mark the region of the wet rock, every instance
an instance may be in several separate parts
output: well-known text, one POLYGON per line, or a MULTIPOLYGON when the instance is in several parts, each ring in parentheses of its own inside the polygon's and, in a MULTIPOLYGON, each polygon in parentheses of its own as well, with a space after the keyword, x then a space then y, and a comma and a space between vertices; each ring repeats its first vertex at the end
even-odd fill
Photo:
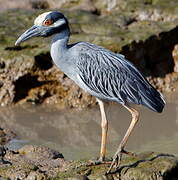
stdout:
POLYGON ((143 154, 140 154, 136 162, 128 166, 127 165, 122 167, 121 174, 121 179, 131 179, 135 176, 137 176, 136 180, 137 179, 144 179, 142 180, 150 179, 155 180, 160 179, 173 179, 178 177, 178 173, 175 173, 177 168, 178 163, 178 159, 171 155, 167 154, 146 153, 145 153, 141 153, 143 154))
POLYGON ((8 143, 9 141, 17 137, 17 136, 14 132, 7 128, 1 128, 0 126, 0 145, 4 145, 8 143))
POLYGON ((57 175, 58 171, 63 171, 68 164, 70 164, 66 161, 65 161, 62 154, 56 151, 50 149, 46 147, 35 146, 29 145, 27 145, 17 151, 12 151, 8 150, 6 154, 4 159, 5 161, 4 163, 0 165, 0 176, 12 179, 18 179, 16 178, 22 179, 26 179, 24 178, 31 179, 46 179, 50 177, 54 177, 57 175))
MULTIPOLYGON (((171 155, 166 154, 152 153, 142 153, 144 154, 139 154, 136 158, 132 158, 128 157, 123 160, 121 166, 118 170, 114 171, 110 174, 105 175, 108 168, 110 166, 105 164, 96 166, 98 165, 89 166, 82 162, 78 162, 76 165, 76 162, 71 163, 70 167, 67 171, 68 176, 72 176, 68 179, 74 179, 76 178, 76 174, 80 174, 81 178, 84 178, 86 173, 89 169, 89 175, 87 172, 87 178, 90 180, 119 180, 117 179, 124 180, 130 180, 132 179, 145 180, 149 179, 154 180, 164 180, 168 179, 172 180, 178 178, 177 167, 178 169, 178 158, 175 157, 171 155)), ((58 176, 59 179, 65 176, 63 173, 59 173, 58 176)))
POLYGON ((107 169, 109 168, 109 164, 94 165, 88 164, 88 161, 66 161, 61 153, 42 146, 27 145, 22 148, 16 151, 12 151, 8 150, 4 158, 5 162, 0 164, 0 177, 14 179, 43 179, 43 180, 56 178, 54 179, 61 180, 65 179, 68 180, 119 180, 133 180, 131 179, 145 180, 149 179, 150 180, 173 180, 178 178, 178 158, 172 155, 168 154, 155 153, 151 152, 147 152, 139 154, 135 157, 127 157, 123 158, 120 168, 115 170, 113 169, 112 173, 106 174, 107 169))
POLYGON ((124 159, 122 163, 120 168, 114 172, 108 175, 99 175, 102 171, 98 170, 97 174, 96 172, 88 176, 90 180, 95 179, 100 179, 104 180, 108 179, 117 180, 115 179, 128 180, 136 179, 141 180, 161 180, 168 179, 172 180, 178 178, 178 173, 176 172, 178 167, 178 158, 175 157, 171 155, 166 154, 152 153, 141 153, 143 154, 139 154, 136 158, 130 158, 128 157, 124 159))

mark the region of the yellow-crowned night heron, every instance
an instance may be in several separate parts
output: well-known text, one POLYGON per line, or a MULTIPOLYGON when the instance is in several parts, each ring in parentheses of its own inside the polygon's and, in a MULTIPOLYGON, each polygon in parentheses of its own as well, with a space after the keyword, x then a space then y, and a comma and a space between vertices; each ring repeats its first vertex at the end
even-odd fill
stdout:
POLYGON ((100 107, 102 121, 101 122, 102 131, 101 148, 99 161, 102 162, 105 160, 106 148, 106 143, 108 128, 108 122, 106 118, 103 101, 104 100, 114 101, 123 105, 132 115, 132 121, 114 156, 110 167, 108 171, 109 173, 114 164, 117 168, 121 160, 122 153, 126 153, 124 148, 131 133, 139 118, 139 112, 134 108, 129 105, 132 104, 141 104, 156 112, 162 112, 165 102, 161 94, 151 85, 149 83, 135 67, 133 64, 126 60, 123 55, 114 53, 102 47, 86 42, 80 42, 68 45, 69 35, 70 37, 70 31, 67 19, 62 13, 54 11, 52 12, 47 12, 40 15, 34 20, 34 25, 20 36, 16 42, 16 45, 33 37, 41 36, 43 37, 52 36, 51 53, 52 58, 57 67, 62 71, 77 84, 92 95, 96 97, 100 107))

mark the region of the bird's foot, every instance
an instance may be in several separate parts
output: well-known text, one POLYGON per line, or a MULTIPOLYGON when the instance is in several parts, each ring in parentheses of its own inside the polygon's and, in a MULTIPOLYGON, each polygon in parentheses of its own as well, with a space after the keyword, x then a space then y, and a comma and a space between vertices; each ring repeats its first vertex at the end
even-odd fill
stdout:
POLYGON ((112 168, 114 167, 116 171, 119 167, 121 162, 122 156, 122 154, 124 154, 134 157, 138 156, 134 153, 130 152, 129 152, 121 148, 119 148, 116 152, 114 156, 113 157, 112 163, 111 164, 107 172, 107 174, 111 173, 112 168))
POLYGON ((132 152, 129 152, 123 149, 122 149, 121 153, 123 153, 130 156, 135 157, 138 155, 132 152))
POLYGON ((122 156, 122 152, 121 154, 122 150, 119 151, 117 151, 113 157, 112 163, 111 164, 107 172, 107 174, 111 173, 112 168, 114 167, 116 170, 120 165, 122 156))
POLYGON ((99 159, 95 160, 90 160, 88 165, 90 166, 93 165, 108 164, 111 164, 111 159, 108 159, 100 157, 99 159))

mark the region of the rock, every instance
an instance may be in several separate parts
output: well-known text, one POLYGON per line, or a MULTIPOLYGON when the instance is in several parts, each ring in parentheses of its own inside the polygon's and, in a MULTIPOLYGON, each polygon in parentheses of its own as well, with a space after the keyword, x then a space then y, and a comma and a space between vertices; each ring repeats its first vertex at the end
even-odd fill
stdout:
POLYGON ((134 178, 134 179, 145 180, 159 180, 170 179, 174 179, 178 178, 178 173, 175 173, 177 168, 178 163, 178 159, 171 155, 167 154, 147 153, 143 153, 142 155, 141 153, 139 159, 134 163, 128 166, 127 165, 122 167, 121 174, 121 179, 125 179, 130 180, 134 178))
POLYGON ((174 61, 174 72, 177 72, 178 74, 178 45, 177 43, 174 47, 172 54, 174 61))
POLYGON ((14 132, 7 128, 1 128, 0 126, 0 145, 4 145, 8 143, 9 141, 17 137, 17 136, 14 132))
POLYGON ((147 152, 148 153, 143 153, 138 155, 136 158, 132 158, 128 157, 123 160, 119 169, 111 174, 107 175, 99 175, 102 171, 100 170, 96 173, 97 172, 93 173, 92 171, 92 175, 89 175, 88 178, 92 180, 96 179, 98 180, 100 179, 105 180, 110 179, 115 180, 119 179, 124 180, 133 180, 131 179, 140 180, 164 180, 168 179, 172 180, 178 178, 178 173, 176 172, 178 167, 178 158, 173 156, 173 155, 157 153, 147 152))
POLYGON ((47 1, 41 0, 31 0, 30 3, 31 7, 34 9, 46 9, 50 8, 49 3, 47 1))
POLYGON ((74 10, 78 9, 88 11, 94 13, 97 11, 97 10, 92 1, 93 0, 77 0, 73 1, 69 0, 64 0, 60 1, 56 0, 16 0, 12 2, 10 1, 12 0, 8 0, 6 1, 0 0, 0 2, 2 5, 0 10, 5 10, 14 8, 31 9, 59 9, 66 8, 64 9, 74 10))
POLYGON ((107 169, 109 168, 109 164, 93 165, 87 163, 89 162, 85 160, 81 161, 69 161, 65 160, 61 153, 42 146, 27 145, 15 151, 8 150, 4 158, 4 162, 0 164, 0 177, 4 178, 33 180, 34 179, 45 180, 49 179, 64 180, 62 179, 71 180, 130 180, 134 179, 137 180, 173 180, 178 178, 178 158, 172 155, 159 153, 147 152, 139 154, 135 157, 128 157, 123 158, 121 165, 119 169, 115 170, 110 174, 106 174, 107 169))
POLYGON ((29 159, 35 159, 35 161, 42 161, 40 160, 45 158, 44 157, 47 159, 51 159, 64 158, 62 154, 56 151, 50 149, 46 147, 36 146, 31 145, 27 145, 18 150, 19 153, 24 155, 29 159))
POLYGON ((31 171, 25 179, 26 180, 44 180, 46 178, 44 174, 43 176, 41 173, 33 171, 31 171))
POLYGON ((57 176, 58 171, 64 171, 62 170, 66 168, 69 163, 70 162, 65 161, 62 154, 56 151, 50 149, 46 147, 36 146, 30 145, 26 145, 17 151, 13 151, 7 150, 7 152, 4 158, 4 163, 2 164, 1 162, 0 167, 0 176, 12 179, 18 179, 16 178, 23 179, 29 179, 27 180, 34 179, 46 179, 50 177, 51 178, 57 176))
POLYGON ((68 180, 90 180, 86 177, 88 176, 79 175, 74 177, 68 178, 68 180))

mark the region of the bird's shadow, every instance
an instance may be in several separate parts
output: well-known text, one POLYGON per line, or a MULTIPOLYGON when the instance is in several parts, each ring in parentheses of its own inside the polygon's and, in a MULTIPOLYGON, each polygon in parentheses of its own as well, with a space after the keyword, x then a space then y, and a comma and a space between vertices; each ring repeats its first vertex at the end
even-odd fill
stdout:
POLYGON ((10 150, 6 147, 2 146, 0 146, 0 165, 8 164, 11 165, 13 164, 9 161, 5 160, 4 159, 4 158, 7 153, 7 151, 8 151, 10 150))
POLYGON ((0 161, 0 165, 7 165, 7 164, 11 165, 13 164, 9 161, 2 159, 0 161))
POLYGON ((124 165, 119 167, 120 168, 117 168, 109 174, 113 174, 118 173, 121 175, 122 170, 125 169, 124 172, 125 175, 129 169, 137 167, 140 163, 147 162, 149 161, 150 162, 158 158, 163 157, 176 157, 173 155, 168 154, 160 153, 162 154, 158 154, 153 157, 147 158, 147 157, 144 159, 137 160, 137 161, 131 164, 124 165))

